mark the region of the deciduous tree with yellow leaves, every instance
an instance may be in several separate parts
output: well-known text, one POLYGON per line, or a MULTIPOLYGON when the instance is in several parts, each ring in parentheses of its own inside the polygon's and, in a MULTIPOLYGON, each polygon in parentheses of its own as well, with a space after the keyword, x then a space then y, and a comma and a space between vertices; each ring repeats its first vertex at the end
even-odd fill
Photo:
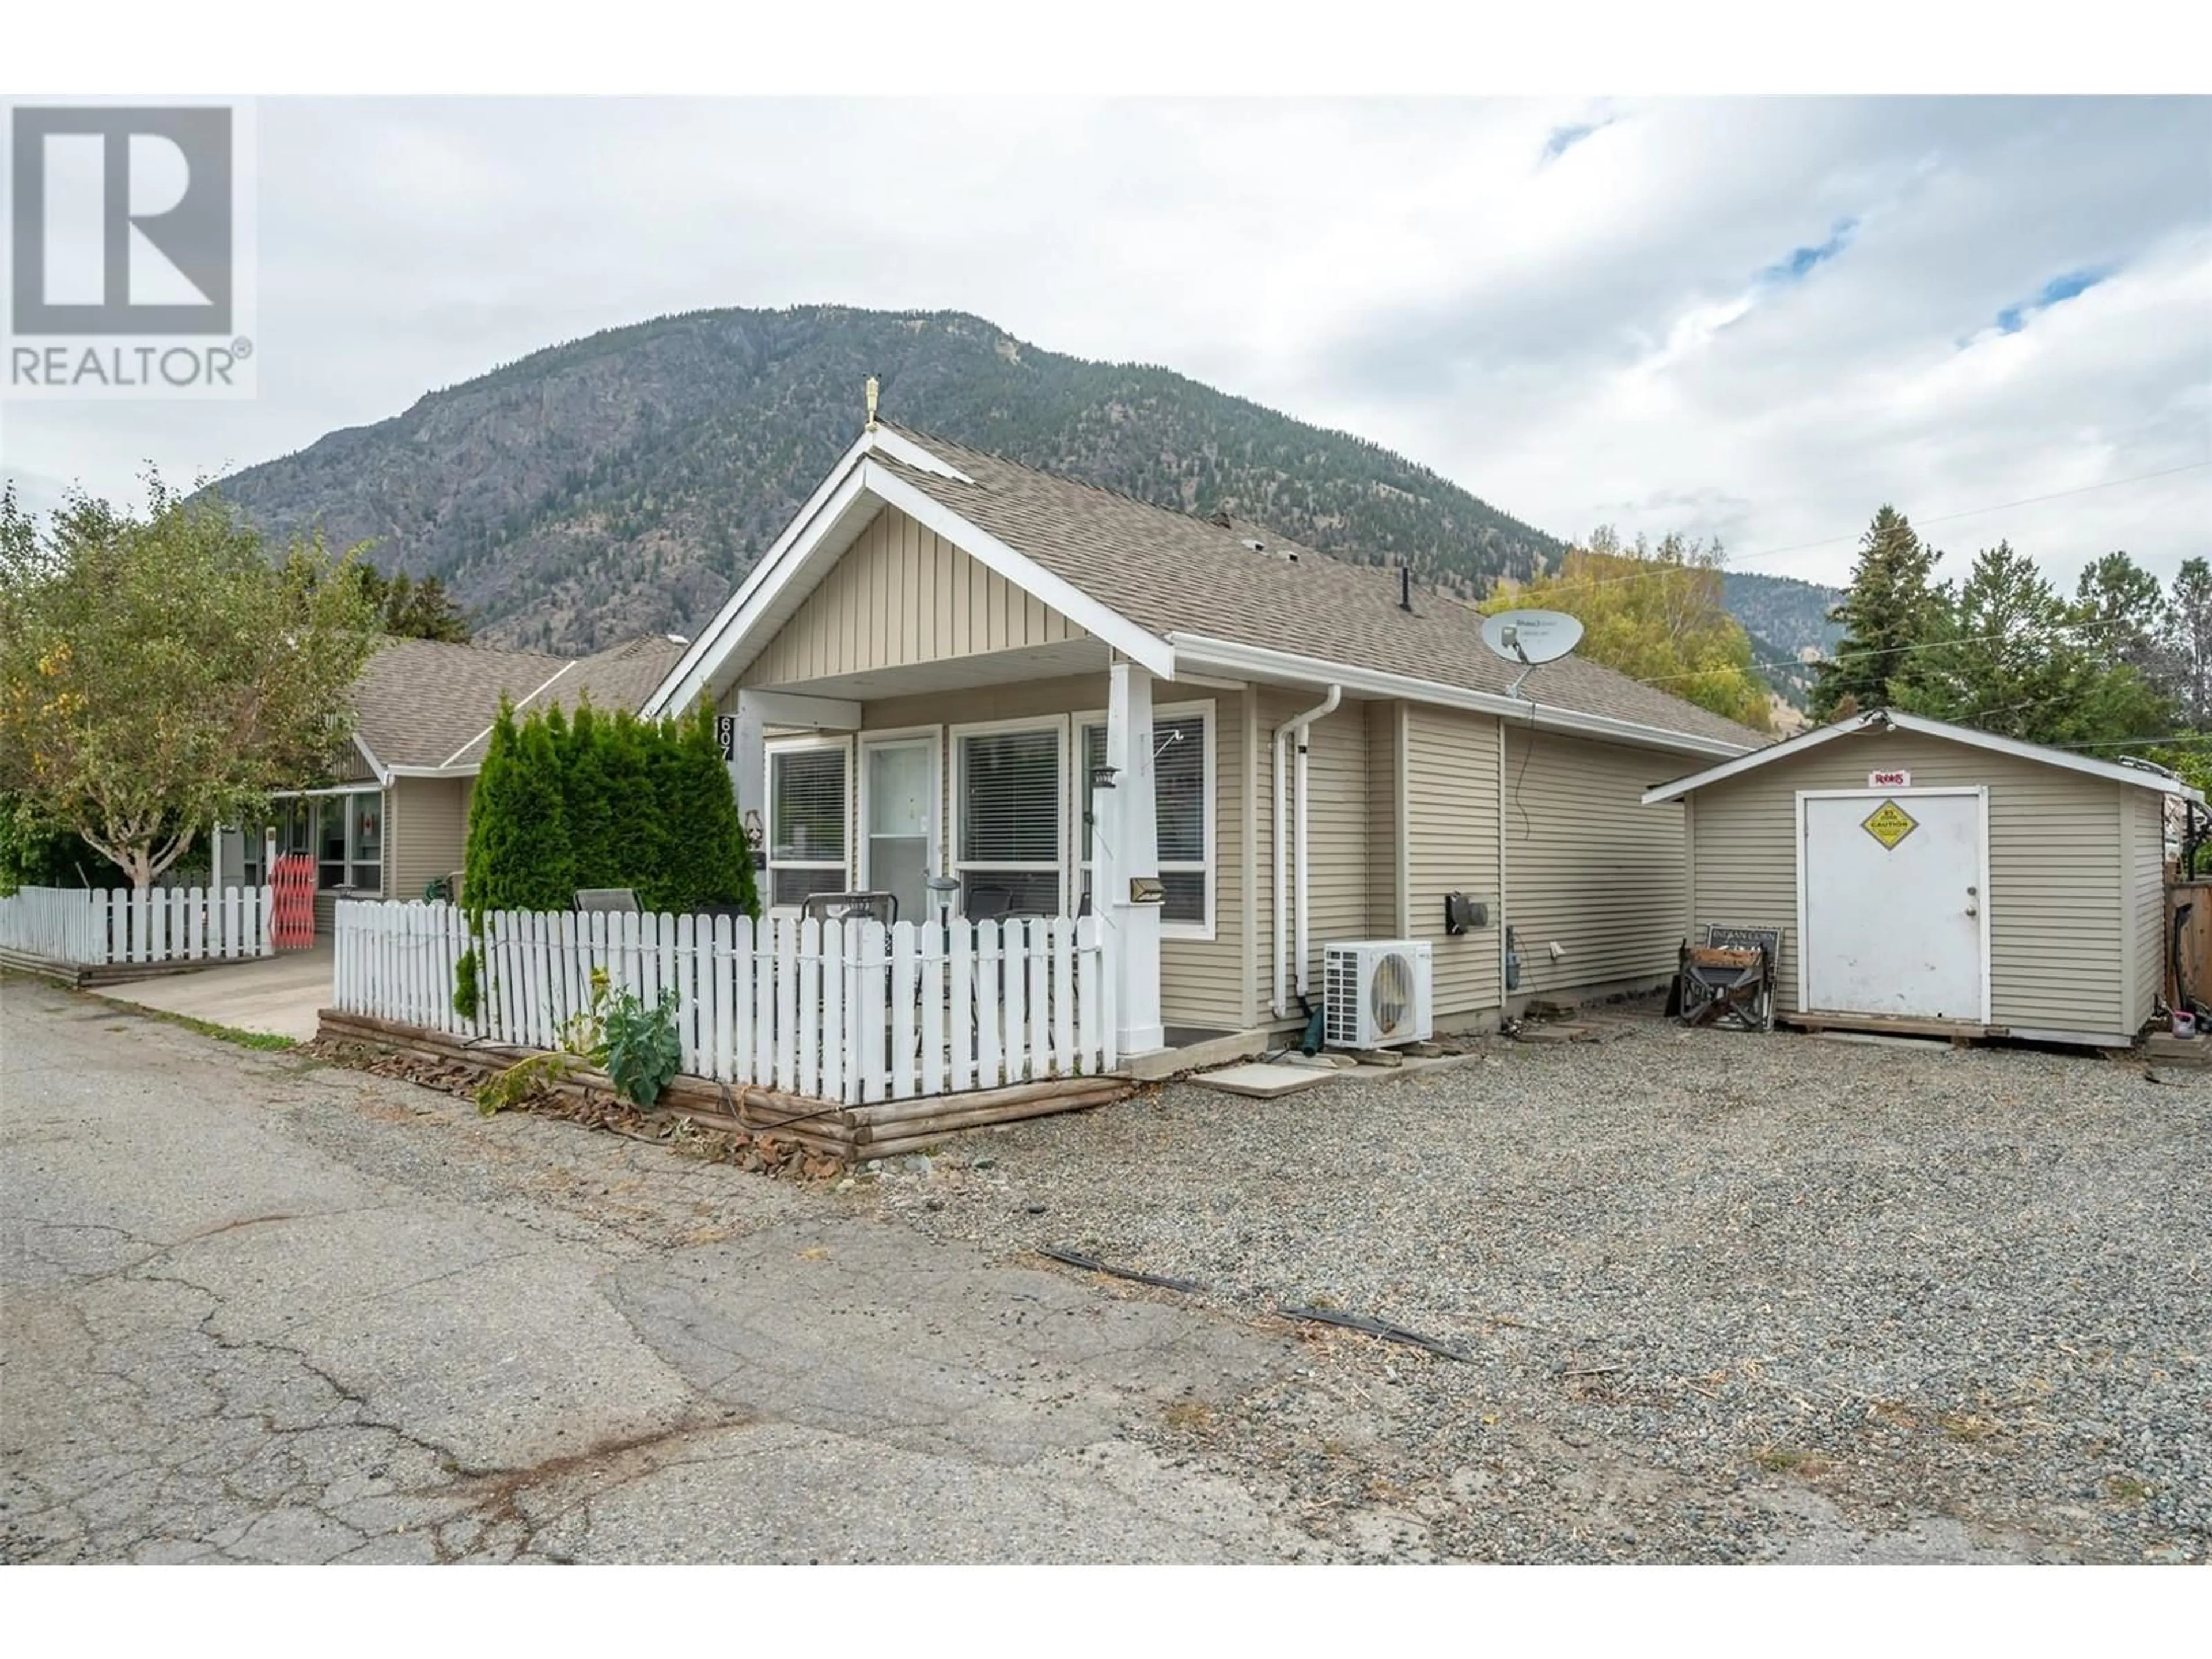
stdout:
POLYGON ((1601 526, 1584 545, 1570 548, 1558 569, 1522 584, 1502 584, 1479 608, 1486 614, 1522 607, 1561 611, 1579 619, 1586 629, 1578 653, 1759 732, 1771 730, 1771 693, 1753 668, 1750 637, 1723 605, 1721 546, 1670 534, 1654 546, 1639 536, 1632 545, 1623 544, 1610 526, 1601 526))

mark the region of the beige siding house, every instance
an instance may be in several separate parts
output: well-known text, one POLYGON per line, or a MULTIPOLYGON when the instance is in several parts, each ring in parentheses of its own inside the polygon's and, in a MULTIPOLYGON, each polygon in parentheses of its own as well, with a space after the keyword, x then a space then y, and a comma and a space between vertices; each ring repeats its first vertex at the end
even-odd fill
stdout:
POLYGON ((2197 794, 2166 775, 1880 711, 1839 723, 1647 792, 1651 811, 1688 813, 1689 897, 1675 930, 1699 938, 1709 925, 1780 928, 1779 1009, 1825 1022, 1934 1021, 2033 1038, 2100 1043, 2129 1042, 2149 1018, 2161 985, 2165 912, 2164 801, 2197 794))
POLYGON ((1387 938, 1431 941, 1436 1024, 1446 1030, 1491 1024, 1522 998, 1663 982, 1688 902, 1682 814, 1643 808, 1643 790, 1691 765, 1745 754, 1762 737, 1584 659, 1542 665, 1512 695, 1520 670, 1486 649, 1474 612, 1389 570, 1330 559, 1249 524, 1183 515, 886 423, 865 432, 645 705, 648 714, 715 707, 772 908, 841 890, 891 894, 902 919, 1099 914, 1145 965, 1122 999, 1123 1053, 1224 1036, 1263 1039, 1302 1026, 1318 1001, 1328 945, 1387 938), (1447 896, 1476 900, 1480 923, 1448 933, 1447 896), (1521 963, 1518 989, 1506 986, 1509 927, 1521 963))
POLYGON ((635 710, 683 653, 683 642, 648 636, 584 659, 408 639, 391 640, 373 656, 354 687, 354 731, 323 786, 278 795, 262 836, 225 830, 224 866, 258 883, 267 836, 279 852, 312 856, 317 864, 316 929, 328 933, 340 897, 422 898, 434 882, 448 882, 461 868, 470 793, 502 697, 521 710, 555 706, 571 710, 587 696, 597 708, 635 710))

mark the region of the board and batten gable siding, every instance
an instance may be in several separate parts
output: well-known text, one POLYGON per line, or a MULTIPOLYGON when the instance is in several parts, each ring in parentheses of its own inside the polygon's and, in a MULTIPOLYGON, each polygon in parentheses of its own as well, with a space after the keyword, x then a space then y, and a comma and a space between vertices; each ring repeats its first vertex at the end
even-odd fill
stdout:
POLYGON ((1407 935, 1433 940, 1434 1016, 1439 1029, 1448 1029, 1502 1005, 1502 930, 1498 885, 1501 850, 1498 813, 1499 732, 1496 718, 1417 705, 1407 711, 1407 935), (1444 896, 1456 890, 1490 904, 1491 926, 1454 937, 1443 933, 1444 896))
MULTIPOLYGON (((1244 926, 1244 884, 1247 860, 1243 810, 1245 692, 1154 683, 1156 707, 1213 702, 1214 935, 1211 939, 1164 937, 1161 947, 1161 995, 1164 1022, 1170 1024, 1241 1031, 1255 1023, 1249 1000, 1244 926)), ((1109 693, 1103 674, 915 695, 864 703, 862 737, 874 732, 1103 713, 1109 693)), ((941 761, 940 826, 948 837, 952 826, 951 799, 954 776, 949 729, 941 761)), ((849 809, 857 814, 857 786, 848 794, 849 809)), ((954 852, 948 843, 942 851, 947 869, 954 852)), ((1070 815, 1080 811, 1079 794, 1070 803, 1070 815)))
POLYGON ((886 508, 877 516, 739 678, 744 687, 763 687, 1082 639, 1085 630, 970 556, 896 509, 886 508))
POLYGON ((1696 800, 1696 923, 1781 926, 1786 932, 1778 994, 1783 1010, 1801 1012, 1796 890, 1796 792, 1865 788, 1871 771, 1907 770, 1915 787, 1989 787, 1991 892, 1985 896, 1990 929, 1992 1024, 2028 1030, 2113 1034, 2136 1029, 2148 1011, 2130 1012, 2131 983, 2141 973, 2127 951, 2122 795, 2143 793, 2068 770, 1917 733, 1891 731, 1843 738, 1699 790, 1696 800))
POLYGON ((1519 994, 1542 995, 1588 988, 1666 981, 1676 969, 1689 889, 1685 811, 1678 803, 1644 807, 1643 790, 1679 773, 1679 757, 1528 729, 1524 723, 1507 720, 1504 726, 1504 799, 1500 810, 1507 893, 1504 921, 1515 928, 1522 964, 1519 994), (1556 940, 1564 954, 1554 962, 1548 948, 1556 940))
POLYGON ((386 896, 401 901, 422 898, 427 883, 462 868, 466 834, 466 779, 398 777, 386 792, 386 896))

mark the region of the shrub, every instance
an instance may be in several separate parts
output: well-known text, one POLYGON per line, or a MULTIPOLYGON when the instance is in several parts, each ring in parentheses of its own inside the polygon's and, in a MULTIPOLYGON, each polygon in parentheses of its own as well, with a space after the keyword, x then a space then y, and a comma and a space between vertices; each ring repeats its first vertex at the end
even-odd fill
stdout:
POLYGON ((647 910, 684 913, 708 905, 735 905, 757 916, 760 905, 750 848, 714 735, 713 710, 704 708, 682 720, 645 722, 622 710, 610 716, 584 706, 571 720, 555 710, 518 720, 507 707, 495 724, 471 805, 465 896, 472 918, 489 910, 565 910, 578 887, 632 887, 647 910))

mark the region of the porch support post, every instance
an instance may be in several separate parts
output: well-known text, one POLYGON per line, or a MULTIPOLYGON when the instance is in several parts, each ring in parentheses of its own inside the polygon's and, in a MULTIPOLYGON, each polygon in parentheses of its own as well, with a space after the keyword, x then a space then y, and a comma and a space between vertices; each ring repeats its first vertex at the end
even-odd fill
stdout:
POLYGON ((857 731, 861 723, 861 707, 859 702, 741 688, 736 691, 732 709, 737 725, 732 759, 727 763, 740 816, 750 834, 757 824, 762 838, 755 843, 756 855, 764 854, 767 817, 764 731, 767 726, 824 731, 857 731))
POLYGON ((1160 904, 1131 901, 1133 878, 1158 877, 1153 755, 1152 675, 1140 665, 1121 660, 1110 666, 1105 762, 1115 772, 1115 788, 1095 793, 1093 807, 1100 817, 1096 877, 1097 908, 1110 929, 1111 969, 1115 981, 1117 1050, 1123 1055, 1149 1053, 1165 1047, 1160 1006, 1160 904))
POLYGON ((753 846, 757 865, 766 847, 767 803, 763 735, 764 723, 757 700, 744 690, 737 692, 734 707, 735 736, 732 759, 727 763, 740 818, 750 836, 759 827, 753 846))

